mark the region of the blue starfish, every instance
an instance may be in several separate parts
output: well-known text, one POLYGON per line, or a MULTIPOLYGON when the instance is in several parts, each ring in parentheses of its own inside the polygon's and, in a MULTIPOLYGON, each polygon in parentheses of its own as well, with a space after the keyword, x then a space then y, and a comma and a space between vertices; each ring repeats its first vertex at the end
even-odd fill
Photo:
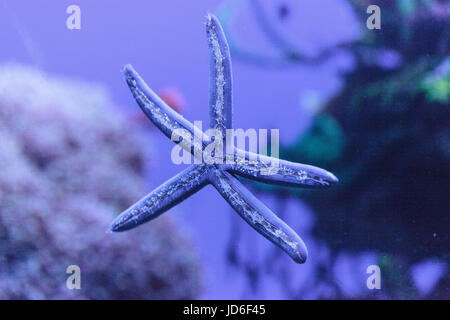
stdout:
MULTIPOLYGON (((231 153, 226 153, 224 157, 234 159, 233 163, 201 163, 193 164, 163 184, 118 216, 112 224, 111 231, 124 231, 154 219, 208 184, 212 184, 236 212, 257 231, 282 249, 297 263, 304 263, 307 257, 307 250, 305 244, 297 234, 249 191, 234 175, 272 184, 299 187, 328 187, 338 182, 337 178, 329 172, 316 167, 286 161, 238 149, 233 144, 231 153), (278 161, 277 171, 270 174, 261 173, 272 159, 278 161)), ((216 17, 208 14, 206 28, 209 47, 210 71, 210 96, 209 101, 211 117, 211 127, 222 133, 226 138, 226 130, 232 128, 232 83, 231 60, 228 45, 221 26, 216 17)), ((206 137, 203 132, 167 105, 147 86, 143 80, 131 66, 127 65, 124 69, 126 81, 136 101, 146 115, 167 137, 171 138, 174 131, 184 129, 185 134, 180 144, 195 156, 198 151, 200 155, 206 146, 205 140, 195 141, 194 136, 206 137)))

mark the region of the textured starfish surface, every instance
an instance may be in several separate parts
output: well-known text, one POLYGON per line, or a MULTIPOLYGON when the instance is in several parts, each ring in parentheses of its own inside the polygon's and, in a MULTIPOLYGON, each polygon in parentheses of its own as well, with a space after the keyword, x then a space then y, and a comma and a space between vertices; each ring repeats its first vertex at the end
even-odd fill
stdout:
MULTIPOLYGON (((242 150, 232 145, 231 150, 224 153, 224 159, 232 157, 234 161, 225 161, 221 163, 201 163, 193 164, 157 188, 118 216, 112 223, 111 231, 123 231, 133 228, 157 217, 208 184, 212 184, 235 211, 253 228, 283 250, 296 262, 304 263, 308 254, 304 243, 300 237, 247 189, 236 176, 241 176, 266 183, 296 187, 328 187, 338 182, 334 175, 327 171, 313 166, 290 162, 242 150), (261 172, 268 169, 268 163, 274 160, 278 162, 277 170, 269 174, 261 172)), ((223 137, 226 137, 226 130, 232 128, 232 75, 229 48, 220 23, 214 15, 207 15, 206 30, 209 47, 210 73, 210 95, 209 100, 211 127, 221 132, 223 137)), ((164 103, 146 84, 131 66, 127 65, 124 69, 126 81, 136 101, 146 115, 167 137, 171 138, 175 130, 182 129, 185 133, 180 142, 182 148, 194 154, 201 154, 207 145, 208 137, 198 128, 164 103), (194 137, 204 137, 199 141, 194 137)))

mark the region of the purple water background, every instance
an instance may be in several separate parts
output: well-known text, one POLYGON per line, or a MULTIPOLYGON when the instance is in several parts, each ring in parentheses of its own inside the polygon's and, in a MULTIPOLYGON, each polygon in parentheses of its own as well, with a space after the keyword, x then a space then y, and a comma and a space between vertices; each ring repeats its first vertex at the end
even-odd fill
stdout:
MULTIPOLYGON (((154 90, 166 87, 176 87, 184 94, 187 104, 183 114, 192 121, 201 120, 208 124, 208 59, 204 23, 207 12, 214 13, 222 2, 217 0, 123 1, 89 0, 67 1, 63 0, 15 1, 1 0, 0 5, 0 62, 15 62, 34 65, 47 72, 95 83, 102 83, 111 93, 114 99, 126 112, 134 113, 138 108, 123 80, 120 70, 124 64, 131 63, 154 90), (72 4, 80 5, 82 15, 82 30, 68 30, 66 26, 66 8, 72 4)), ((280 128, 281 143, 290 143, 308 126, 312 114, 300 104, 307 92, 316 92, 327 98, 338 90, 341 83, 338 72, 352 67, 350 56, 338 55, 320 66, 293 65, 287 68, 262 68, 233 59, 234 91, 234 123, 236 128, 280 128)), ((230 221, 235 214, 213 188, 207 187, 169 212, 175 222, 191 236, 202 262, 205 278, 203 298, 286 298, 277 283, 267 278, 255 293, 248 289, 245 277, 227 266, 224 253, 231 229, 230 221)), ((311 54, 345 40, 356 38, 360 27, 347 3, 339 0, 311 1, 284 1, 293 6, 288 19, 279 25, 305 52, 311 54)), ((183 169, 171 163, 170 152, 173 145, 165 137, 154 129, 151 148, 153 152, 149 172, 148 187, 149 191, 183 169)), ((270 50, 251 13, 247 11, 240 18, 236 30, 247 45, 270 50)), ((297 200, 291 200, 287 209, 306 226, 313 224, 313 215, 305 205, 297 200)), ((242 222, 239 228, 249 233, 252 244, 243 245, 242 249, 250 248, 249 257, 257 256, 256 248, 272 245, 242 222)), ((301 275, 311 271, 311 266, 294 264, 286 257, 279 257, 292 266, 292 274, 301 275)), ((275 199, 268 195, 262 199, 276 212, 275 199)), ((314 245, 310 250, 314 262, 314 245)))

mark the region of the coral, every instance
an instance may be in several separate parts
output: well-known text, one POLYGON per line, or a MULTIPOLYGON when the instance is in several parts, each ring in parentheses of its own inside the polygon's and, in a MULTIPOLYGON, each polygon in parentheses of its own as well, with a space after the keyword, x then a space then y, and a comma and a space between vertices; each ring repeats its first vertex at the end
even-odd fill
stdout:
POLYGON ((142 151, 140 138, 133 124, 124 117, 101 87, 66 79, 51 77, 31 68, 14 65, 2 65, 0 69, 0 166, 2 170, 0 177, 0 298, 47 299, 141 299, 196 298, 200 289, 200 274, 197 259, 186 238, 176 231, 168 219, 163 218, 144 229, 125 234, 106 233, 111 218, 116 210, 121 210, 141 193, 145 184, 142 178, 146 154, 142 151), (81 270, 81 290, 66 289, 66 267, 77 264, 81 270))
MULTIPOLYGON (((324 152, 317 156, 323 159, 318 165, 325 165, 338 173, 343 182, 325 198, 314 195, 305 196, 316 210, 322 222, 317 232, 337 248, 372 249, 383 251, 395 255, 408 255, 412 261, 433 257, 447 258, 446 253, 450 239, 446 230, 450 218, 446 199, 448 192, 445 186, 449 178, 447 167, 450 156, 448 145, 449 138, 448 121, 450 117, 448 105, 448 51, 443 51, 433 43, 426 47, 414 47, 408 39, 402 38, 392 44, 402 57, 403 64, 393 70, 372 67, 360 61, 355 69, 345 76, 346 85, 342 92, 329 102, 324 112, 339 124, 345 139, 345 146, 340 157, 332 158, 324 152), (342 229, 349 233, 343 234, 342 229)), ((392 24, 399 30, 404 23, 414 31, 414 44, 429 41, 439 42, 449 28, 448 22, 441 22, 442 26, 427 34, 422 33, 420 26, 439 22, 430 14, 427 20, 412 20, 408 23, 385 19, 385 24, 392 24)), ((327 137, 322 132, 309 132, 296 147, 289 151, 297 154, 290 159, 303 162, 304 157, 312 157, 313 153, 304 148, 312 138, 327 137)), ((386 42, 386 33, 380 33, 372 46, 386 42)))
MULTIPOLYGON (((448 227, 450 220, 448 198, 449 163, 450 157, 449 103, 450 95, 449 60, 450 6, 447 2, 438 0, 422 1, 415 0, 385 1, 351 0, 355 15, 361 19, 361 37, 348 43, 341 43, 311 59, 301 60, 310 66, 322 62, 338 50, 343 49, 354 57, 355 67, 344 75, 345 86, 317 112, 310 127, 292 145, 280 147, 280 156, 291 161, 308 162, 331 170, 340 178, 340 184, 326 192, 314 193, 307 190, 254 186, 265 192, 269 191, 287 199, 294 196, 306 201, 312 208, 317 219, 313 229, 314 237, 330 248, 330 258, 324 266, 317 266, 317 277, 338 288, 341 278, 329 276, 341 252, 356 254, 371 252, 377 255, 383 276, 383 292, 373 293, 368 298, 448 298, 450 273, 446 272, 435 287, 424 292, 409 274, 414 265, 430 259, 440 265, 450 264, 448 227), (382 11, 382 30, 367 30, 365 13, 368 5, 379 4, 382 11)), ((252 276, 268 277, 272 272, 263 273, 267 264, 255 265, 246 262, 243 255, 239 253, 234 242, 230 239, 229 261, 240 269, 254 271, 252 276)), ((243 51, 236 45, 232 50, 232 55, 263 67, 271 66, 272 61, 257 53, 243 51)), ((235 2, 227 1, 220 12, 222 20, 229 25, 242 6, 233 8, 235 2)), ((289 283, 295 273, 278 274, 283 290, 289 292, 289 283)), ((271 261, 271 270, 283 268, 267 249, 267 261, 271 261)), ((292 288, 292 297, 305 297, 303 287, 292 288)), ((259 18, 260 29, 268 35, 268 20, 259 18)), ((342 291, 342 296, 327 293, 324 298, 353 297, 342 291)), ((280 62, 294 62, 287 54, 278 58, 280 62)), ((288 47, 280 42, 274 46, 284 53, 288 47)), ((280 216, 289 214, 281 205, 280 216)), ((234 35, 228 30, 229 39, 233 42, 234 35)), ((255 11, 260 16, 264 11, 255 11)))
MULTIPOLYGON (((391 32, 375 32, 365 31, 359 45, 375 50, 387 48, 397 53, 401 58, 401 63, 393 68, 385 68, 369 63, 371 59, 356 55, 356 67, 345 75, 345 87, 325 107, 316 117, 316 124, 291 147, 280 150, 280 154, 292 161, 303 161, 315 159, 317 164, 333 170, 340 178, 341 183, 324 196, 305 192, 301 195, 313 208, 319 218, 314 233, 326 242, 335 252, 343 250, 358 251, 374 250, 395 261, 382 267, 390 298, 422 297, 419 291, 415 292, 407 272, 408 267, 425 259, 436 259, 445 263, 450 262, 448 251, 450 240, 448 229, 450 214, 448 202, 448 190, 450 150, 449 109, 449 75, 448 36, 450 29, 448 17, 441 17, 448 11, 436 12, 433 8, 442 4, 438 1, 423 2, 408 1, 418 7, 405 8, 394 3, 383 3, 383 28, 391 32), (338 126, 317 130, 317 122, 324 117, 331 118, 338 126), (318 142, 328 140, 330 149, 323 148, 318 142), (309 148, 316 143, 317 149, 309 148), (329 150, 343 150, 338 153, 329 150)), ((367 1, 350 2, 360 11, 367 6, 367 1)), ((447 272, 447 294, 440 297, 448 297, 448 280, 449 276, 447 272)))

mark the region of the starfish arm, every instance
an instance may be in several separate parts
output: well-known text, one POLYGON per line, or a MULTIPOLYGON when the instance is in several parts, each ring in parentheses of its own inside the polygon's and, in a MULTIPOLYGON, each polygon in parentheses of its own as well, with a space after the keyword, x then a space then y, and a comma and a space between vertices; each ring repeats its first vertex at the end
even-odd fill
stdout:
POLYGON ((200 138, 198 143, 194 137, 194 132, 196 137, 202 137, 202 131, 166 104, 156 93, 152 91, 131 65, 126 65, 124 68, 124 73, 126 81, 134 97, 140 107, 145 114, 169 139, 172 139, 175 130, 179 130, 177 135, 182 137, 181 146, 187 150, 194 154, 194 148, 197 148, 201 154, 203 146, 203 143, 200 138))
POLYGON ((266 183, 285 186, 313 188, 329 187, 337 183, 338 179, 331 173, 323 169, 314 166, 297 163, 257 154, 236 149, 236 161, 227 168, 230 172, 255 180, 266 183))
POLYGON ((211 127, 220 130, 224 138, 227 130, 232 128, 232 76, 230 50, 221 25, 217 18, 213 15, 208 15, 207 19, 206 28, 207 37, 209 49, 210 77, 210 88, 209 101, 210 109, 211 127))
POLYGON ((226 171, 216 170, 211 173, 211 182, 219 192, 240 216, 257 231, 283 250, 297 263, 304 263, 307 258, 307 250, 305 244, 297 234, 285 223, 280 219, 248 190, 239 180, 226 171))
POLYGON ((157 188, 118 216, 111 225, 110 230, 115 232, 128 230, 138 226, 146 222, 154 219, 175 205, 179 203, 200 189, 208 183, 207 176, 208 169, 206 165, 192 165, 157 188))

